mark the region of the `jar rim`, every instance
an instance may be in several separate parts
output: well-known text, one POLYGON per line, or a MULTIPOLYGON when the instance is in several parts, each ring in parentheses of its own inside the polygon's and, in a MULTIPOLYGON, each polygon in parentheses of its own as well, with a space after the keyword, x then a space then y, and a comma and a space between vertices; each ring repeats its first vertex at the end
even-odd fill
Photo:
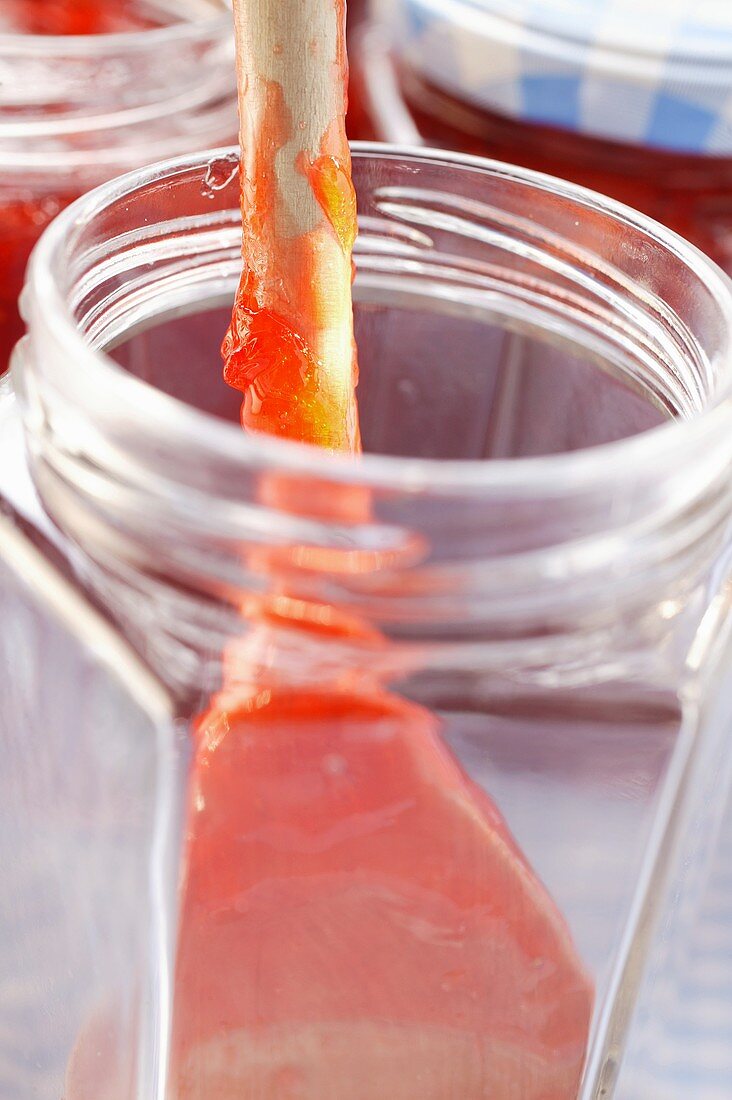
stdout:
MULTIPOLYGON (((348 455, 336 454, 288 440, 244 433, 240 428, 193 407, 125 371, 103 352, 92 348, 78 328, 54 276, 70 233, 131 193, 177 174, 206 166, 215 159, 236 156, 236 149, 226 148, 182 156, 131 172, 99 187, 80 198, 57 217, 36 246, 29 265, 23 299, 41 302, 47 333, 72 357, 90 384, 100 390, 112 408, 116 399, 145 409, 157 432, 187 447, 194 443, 204 453, 247 468, 297 474, 322 480, 406 493, 430 490, 463 496, 482 492, 519 497, 585 491, 634 478, 639 468, 683 463, 685 457, 732 436, 732 281, 702 252, 670 230, 621 203, 574 184, 538 172, 479 157, 440 150, 357 142, 352 145, 354 159, 394 159, 475 169, 494 176, 504 176, 574 200, 636 228, 680 257, 705 287, 719 309, 728 335, 719 356, 725 377, 710 396, 708 407, 686 419, 676 418, 632 437, 568 453, 489 460, 406 458, 380 454, 348 455)), ((19 361, 17 348, 12 361, 19 361)))
POLYGON ((65 56, 98 56, 101 60, 107 55, 117 55, 123 50, 126 54, 157 52, 165 49, 166 45, 188 42, 205 41, 231 29, 231 14, 224 10, 218 13, 138 30, 89 35, 35 35, 0 33, 0 57, 27 57, 40 60, 51 58, 61 50, 65 56))

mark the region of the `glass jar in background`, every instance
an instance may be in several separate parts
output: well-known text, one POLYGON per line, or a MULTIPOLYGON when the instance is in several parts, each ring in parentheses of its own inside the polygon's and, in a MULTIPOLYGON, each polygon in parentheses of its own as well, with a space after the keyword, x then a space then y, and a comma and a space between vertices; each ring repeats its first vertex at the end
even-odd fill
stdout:
MULTIPOLYGON (((178 958, 174 981, 157 968, 156 1021, 171 1019, 172 1056, 156 1079, 145 1059, 130 1094, 113 1058, 97 1057, 100 1019, 120 1050, 131 1025, 144 1029, 132 1049, 149 1049, 149 1017, 131 1012, 133 984, 88 996, 67 1078, 65 1100, 132 1097, 241 1097, 242 1083, 270 1100, 354 1095, 418 1100, 514 1094, 524 1100, 612 1097, 639 986, 665 930, 684 936, 684 916, 723 813, 729 756, 730 679, 728 534, 732 485, 732 289, 721 271, 670 232, 599 197, 524 170, 455 155, 357 146, 353 158, 360 219, 355 296, 364 456, 356 460, 241 432, 238 395, 222 384, 219 348, 241 267, 236 153, 182 159, 136 172, 83 198, 48 229, 31 262, 23 303, 29 333, 15 354, 0 436, 22 417, 36 500, 9 460, 0 464, 0 490, 31 531, 43 529, 61 562, 160 684, 192 747, 187 782, 169 760, 167 794, 151 798, 170 839, 181 802, 186 803, 177 909, 164 912, 164 959, 178 958)), ((69 1041, 44 1025, 49 989, 29 995, 22 1033, 12 1039, 18 1077, 69 1062, 69 1041)), ((34 647, 6 653, 6 674, 33 715, 35 686, 68 695, 68 674, 34 647)), ((34 843, 33 765, 9 737, 5 772, 16 796, 15 866, 34 843)), ((152 962, 125 940, 119 948, 145 978, 152 962)), ((122 761, 128 718, 120 707, 114 743, 122 761)), ((129 843, 160 874, 145 833, 129 843)), ((62 777, 67 766, 60 735, 51 759, 62 777)), ((88 936, 95 936, 98 899, 86 907, 88 936)), ((33 930, 39 917, 31 903, 17 917, 33 930)), ((2 700, 0 718, 12 734, 15 715, 2 700)), ((1 1034, 16 1021, 0 1000, 1 1034)), ((6 972, 23 965, 11 945, 6 972)), ((43 723, 33 741, 44 758, 43 723)), ((169 1048, 159 1035, 157 1069, 169 1048)), ((83 986, 85 960, 71 962, 83 986)))
POLYGON ((237 132, 233 42, 230 11, 217 0, 131 0, 125 5, 102 0, 88 7, 19 0, 0 11, 0 375, 6 369, 9 355, 22 330, 17 304, 28 255, 42 230, 62 208, 85 191, 110 178, 161 158, 232 142, 237 132), (86 22, 78 13, 86 10, 86 22))
POLYGON ((375 0, 369 26, 354 35, 351 45, 351 130, 353 137, 446 147, 495 158, 559 176, 617 198, 671 227, 729 269, 732 259, 732 6, 683 0, 670 6, 658 0, 543 0, 520 5, 510 0, 456 0, 446 5, 427 0, 375 0))

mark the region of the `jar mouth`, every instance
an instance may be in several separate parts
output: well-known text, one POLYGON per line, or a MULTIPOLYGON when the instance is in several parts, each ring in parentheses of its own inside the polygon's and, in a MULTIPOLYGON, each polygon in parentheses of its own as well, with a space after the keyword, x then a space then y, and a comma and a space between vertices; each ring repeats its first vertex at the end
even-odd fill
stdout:
MULTIPOLYGON (((732 478, 732 284, 710 261, 671 232, 615 202, 550 177, 479 158, 381 145, 355 145, 353 163, 362 232, 356 258, 355 320, 368 322, 377 342, 362 339, 361 406, 363 426, 384 416, 405 443, 394 452, 348 456, 254 434, 215 415, 209 391, 219 385, 228 399, 216 350, 229 310, 241 266, 237 151, 225 149, 164 162, 116 180, 79 199, 51 225, 32 257, 21 307, 30 329, 10 364, 22 407, 32 477, 48 514, 78 550, 77 567, 125 621, 136 622, 160 601, 181 613, 161 612, 160 667, 170 667, 168 643, 192 653, 192 679, 198 678, 202 637, 219 653, 227 637, 235 637, 243 606, 261 607, 271 569, 284 574, 301 607, 337 609, 408 647, 455 645, 456 660, 470 662, 478 648, 490 644, 498 667, 514 670, 518 660, 542 677, 549 639, 560 639, 568 678, 601 675, 608 636, 618 637, 633 671, 632 649, 643 631, 659 636, 702 587, 729 524, 732 478), (472 460, 409 455, 484 454, 495 424, 469 378, 488 378, 491 340, 509 388, 533 392, 525 368, 550 366, 550 386, 531 407, 529 433, 551 406, 576 417, 572 385, 555 398, 554 379, 574 350, 595 403, 595 381, 609 379, 678 419, 617 442, 541 456, 472 460), (143 373, 157 361, 161 388, 177 373, 198 387, 191 405, 138 377, 137 346, 143 373), (419 449, 424 437, 461 438, 470 417, 482 430, 478 450, 419 449), (516 375, 513 338, 531 349, 516 375), (191 320, 208 338, 189 338, 191 320), (461 356, 470 347, 467 376, 461 356)), ((503 422, 503 396, 488 383, 487 396, 503 422)), ((490 446, 491 455, 527 453, 490 446)))
POLYGON ((125 371, 105 353, 91 346, 76 324, 71 304, 61 291, 59 276, 69 265, 69 245, 108 208, 136 192, 200 168, 202 179, 211 162, 233 162, 237 152, 229 148, 178 158, 122 176, 82 197, 59 215, 37 245, 29 267, 23 299, 25 317, 32 323, 40 320, 45 340, 62 349, 90 387, 112 408, 116 401, 140 409, 160 438, 179 439, 183 447, 194 441, 197 450, 246 469, 301 473, 312 478, 408 493, 432 490, 459 495, 484 492, 493 496, 552 496, 619 485, 625 478, 632 480, 640 468, 682 464, 730 434, 730 401, 732 394, 732 283, 716 265, 683 239, 643 215, 581 187, 539 173, 476 157, 420 148, 399 148, 373 143, 353 143, 354 161, 389 161, 477 171, 495 179, 519 181, 547 195, 558 196, 578 204, 578 212, 599 212, 615 220, 620 228, 634 229, 684 265, 714 303, 721 333, 711 361, 701 363, 700 392, 676 418, 631 437, 567 453, 490 460, 406 458, 370 453, 354 457, 331 453, 286 440, 251 435, 156 388, 125 371))

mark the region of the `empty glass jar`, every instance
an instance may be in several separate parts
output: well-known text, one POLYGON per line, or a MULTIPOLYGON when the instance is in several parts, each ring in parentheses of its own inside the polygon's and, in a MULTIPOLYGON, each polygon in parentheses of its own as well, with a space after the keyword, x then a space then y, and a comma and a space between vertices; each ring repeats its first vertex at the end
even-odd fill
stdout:
POLYGON ((13 1077, 69 1099, 287 1097, 567 1100, 613 1095, 640 986, 655 982, 647 965, 668 938, 679 939, 724 807, 730 697, 727 553, 732 471, 732 288, 716 267, 668 231, 599 197, 528 171, 455 155, 361 146, 353 156, 360 218, 355 296, 364 456, 351 459, 241 432, 237 396, 223 385, 218 350, 240 269, 236 153, 181 158, 111 182, 58 218, 35 251, 23 300, 29 334, 16 351, 0 434, 8 442, 0 476, 14 551, 4 566, 4 677, 14 690, 0 705, 5 760, 1 865, 14 897, 6 971, 20 976, 30 954, 40 965, 20 1018, 0 990, 2 1033, 13 1031, 13 1077), (59 974, 42 953, 49 942, 84 943, 59 974), (13 434, 22 415, 31 484, 13 434), (32 931, 32 949, 13 929, 32 931))

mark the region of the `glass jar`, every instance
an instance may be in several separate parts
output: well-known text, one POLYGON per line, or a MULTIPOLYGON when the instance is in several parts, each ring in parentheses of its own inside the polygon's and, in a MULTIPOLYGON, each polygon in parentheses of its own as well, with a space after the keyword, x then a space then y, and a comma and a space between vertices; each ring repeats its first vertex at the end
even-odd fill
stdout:
POLYGON ((139 23, 146 29, 124 33, 63 36, 0 33, 0 374, 6 369, 10 353, 22 330, 16 305, 28 256, 41 231, 62 208, 85 191, 116 175, 159 159, 233 141, 237 131, 231 14, 216 0, 154 0, 149 4, 135 1, 128 13, 131 26, 139 7, 139 23))
MULTIPOLYGON (((4 763, 0 779, 0 858, 2 947, 0 951, 0 1092, 21 1100, 63 1098, 76 1066, 92 1058, 112 1083, 115 1100, 163 1096, 168 1023, 166 1012, 179 848, 174 801, 185 782, 185 756, 170 697, 71 579, 52 543, 0 500, 0 663, 4 684, 0 737, 4 763)), ((6 436, 7 423, 0 415, 0 431, 6 436)), ((96 1097, 112 1096, 101 1087, 96 1097)))
POLYGON ((692 912, 683 914, 687 932, 682 936, 665 933, 650 967, 649 992, 642 995, 618 1087, 622 1100, 645 1100, 656 1095, 667 1100, 712 1100, 726 1096, 732 1085, 732 1049, 728 1040, 732 1032, 732 923, 729 903, 732 896, 732 804, 730 800, 711 868, 705 868, 702 861, 696 865, 707 880, 703 895, 691 898, 692 912))
POLYGON ((564 178, 619 199, 664 223, 695 243, 728 270, 732 267, 732 124, 727 106, 732 92, 732 8, 723 4, 701 5, 683 0, 670 7, 655 0, 542 0, 523 6, 508 0, 457 0, 445 6, 429 0, 385 0, 373 3, 370 25, 355 35, 351 44, 351 132, 353 137, 450 148, 503 160, 564 178))
MULTIPOLYGON (((724 807, 730 754, 729 531, 732 490, 732 288, 719 269, 667 230, 600 197, 544 176, 474 158, 365 145, 353 152, 360 221, 355 290, 364 456, 356 459, 241 433, 237 395, 222 384, 218 349, 241 268, 236 153, 178 159, 109 183, 57 218, 34 253, 22 302, 29 333, 16 352, 0 438, 7 439, 22 410, 32 487, 10 460, 0 463, 0 488, 20 527, 55 547, 46 557, 79 587, 170 702, 150 723, 165 732, 168 712, 182 727, 144 801, 179 844, 179 893, 139 886, 165 931, 154 977, 158 1079, 140 1057, 136 1092, 117 1080, 119 1058, 95 1056, 100 1027, 124 1052, 131 1019, 140 1030, 130 1055, 150 1042, 150 1017, 134 1015, 135 989, 110 982, 106 997, 79 999, 66 1100, 106 1097, 362 1097, 563 1100, 613 1095, 640 986, 655 988, 652 961, 667 940, 681 941, 724 807)), ((76 714, 47 705, 26 754, 5 766, 24 827, 8 834, 27 846, 37 834, 33 755, 65 775, 76 714)), ((7 654, 8 675, 33 715, 36 692, 69 691, 69 678, 35 646, 7 654)), ((30 1068, 67 1058, 63 1040, 49 1028, 27 1028, 17 1046, 30 1068)), ((161 883, 160 851, 119 819, 116 830, 161 883)), ((135 940, 121 942, 129 976, 152 967, 135 940)), ((128 720, 117 708, 113 759, 124 762, 128 720)), ((17 911, 32 929, 36 912, 17 889, 17 911)))

